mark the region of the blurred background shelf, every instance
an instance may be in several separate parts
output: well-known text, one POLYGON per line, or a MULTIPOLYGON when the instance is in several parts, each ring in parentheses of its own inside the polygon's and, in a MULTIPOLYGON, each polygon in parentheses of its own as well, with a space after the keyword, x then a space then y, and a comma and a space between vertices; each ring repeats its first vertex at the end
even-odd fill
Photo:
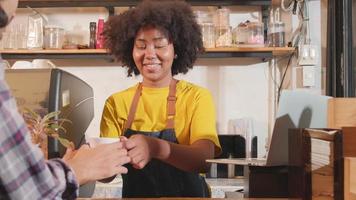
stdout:
MULTIPOLYGON (((134 6, 138 4, 139 0, 19 0, 19 7, 22 8, 29 6, 34 8, 51 7, 115 7, 134 6)), ((187 2, 194 6, 225 6, 240 5, 263 6, 268 6, 271 4, 271 0, 203 0, 205 1, 197 0, 187 0, 187 2)))
MULTIPOLYGON (((59 50, 0 50, 3 59, 62 59, 113 59, 113 56, 109 55, 105 49, 79 49, 81 50, 73 49, 61 49, 59 50)), ((233 48, 218 48, 206 49, 206 53, 199 55, 200 58, 220 58, 243 57, 254 57, 268 59, 266 58, 271 58, 274 56, 281 56, 290 54, 296 49, 292 47, 235 47, 233 48)))

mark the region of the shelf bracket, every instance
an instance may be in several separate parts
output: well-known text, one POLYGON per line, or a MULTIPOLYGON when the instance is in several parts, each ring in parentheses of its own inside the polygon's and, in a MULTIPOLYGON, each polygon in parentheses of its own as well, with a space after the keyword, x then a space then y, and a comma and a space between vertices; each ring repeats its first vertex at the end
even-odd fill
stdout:
POLYGON ((115 15, 115 10, 113 6, 108 6, 104 7, 106 8, 109 14, 109 16, 111 16, 115 15))

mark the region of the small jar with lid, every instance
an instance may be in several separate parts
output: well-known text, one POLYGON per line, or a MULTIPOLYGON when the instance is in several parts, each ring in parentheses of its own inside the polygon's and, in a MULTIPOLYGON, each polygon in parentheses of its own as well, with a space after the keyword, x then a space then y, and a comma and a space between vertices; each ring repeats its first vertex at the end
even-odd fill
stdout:
POLYGON ((214 23, 202 23, 204 24, 200 24, 201 29, 202 33, 202 37, 203 43, 204 48, 214 48, 215 46, 215 28, 213 24, 214 23))
POLYGON ((275 23, 270 23, 268 29, 268 46, 275 47, 284 47, 285 45, 285 24, 282 22, 273 22, 275 23))
POLYGON ((229 27, 230 25, 230 10, 228 8, 222 7, 224 8, 220 8, 216 10, 215 15, 215 26, 218 27, 229 27))
POLYGON ((197 10, 193 12, 199 25, 201 29, 203 44, 204 48, 214 48, 215 46, 215 30, 213 22, 212 15, 210 12, 197 10))
POLYGON ((231 47, 232 45, 232 34, 231 27, 229 26, 218 26, 220 27, 215 27, 215 46, 218 47, 231 47))
POLYGON ((233 33, 233 41, 235 46, 247 44, 248 43, 248 39, 249 33, 248 27, 246 23, 241 23, 236 27, 234 28, 233 33))
POLYGON ((264 45, 264 27, 263 23, 257 22, 250 22, 248 25, 248 35, 247 42, 248 44, 259 45, 264 45))
POLYGON ((65 32, 64 34, 64 29, 60 27, 52 25, 47 25, 49 26, 45 26, 44 31, 44 45, 45 49, 61 49, 64 42, 64 38, 65 32))
POLYGON ((205 11, 198 10, 194 11, 194 13, 197 23, 201 25, 201 24, 208 23, 212 23, 213 21, 213 17, 211 12, 205 11))

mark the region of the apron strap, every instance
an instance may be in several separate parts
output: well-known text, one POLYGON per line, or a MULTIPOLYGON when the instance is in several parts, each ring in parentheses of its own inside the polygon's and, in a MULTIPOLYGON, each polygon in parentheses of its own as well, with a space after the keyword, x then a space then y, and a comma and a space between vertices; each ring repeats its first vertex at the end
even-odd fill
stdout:
POLYGON ((137 88, 134 96, 133 99, 128 116, 128 118, 124 125, 124 131, 125 131, 131 127, 132 123, 133 122, 137 107, 139 99, 141 95, 142 89, 142 83, 140 82, 137 88))
POLYGON ((169 94, 167 98, 167 116, 166 129, 173 129, 174 127, 174 118, 176 111, 175 107, 176 101, 176 85, 178 81, 179 80, 173 79, 172 80, 169 87, 169 94))
MULTIPOLYGON (((169 94, 167 98, 167 121, 166 128, 173 129, 174 127, 174 118, 176 110, 175 111, 176 95, 176 85, 178 81, 179 80, 173 79, 172 80, 169 87, 169 94)), ((136 90, 136 92, 133 98, 132 102, 128 116, 126 123, 124 125, 124 131, 130 128, 133 122, 137 107, 142 90, 142 83, 140 82, 136 90)))

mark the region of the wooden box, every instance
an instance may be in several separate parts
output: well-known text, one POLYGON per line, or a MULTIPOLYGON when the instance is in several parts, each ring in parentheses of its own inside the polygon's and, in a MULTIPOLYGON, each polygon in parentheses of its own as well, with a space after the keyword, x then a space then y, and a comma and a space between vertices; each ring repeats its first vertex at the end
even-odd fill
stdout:
POLYGON ((344 160, 344 190, 344 199, 347 200, 356 200, 356 157, 346 157, 344 160))
POLYGON ((343 200, 343 171, 342 148, 342 135, 340 130, 322 129, 289 129, 289 170, 288 185, 289 197, 296 198, 301 198, 306 200, 313 199, 330 199, 343 200))
POLYGON ((330 128, 335 128, 340 129, 343 127, 356 127, 356 98, 332 98, 328 100, 328 112, 327 120, 329 129, 330 128))

